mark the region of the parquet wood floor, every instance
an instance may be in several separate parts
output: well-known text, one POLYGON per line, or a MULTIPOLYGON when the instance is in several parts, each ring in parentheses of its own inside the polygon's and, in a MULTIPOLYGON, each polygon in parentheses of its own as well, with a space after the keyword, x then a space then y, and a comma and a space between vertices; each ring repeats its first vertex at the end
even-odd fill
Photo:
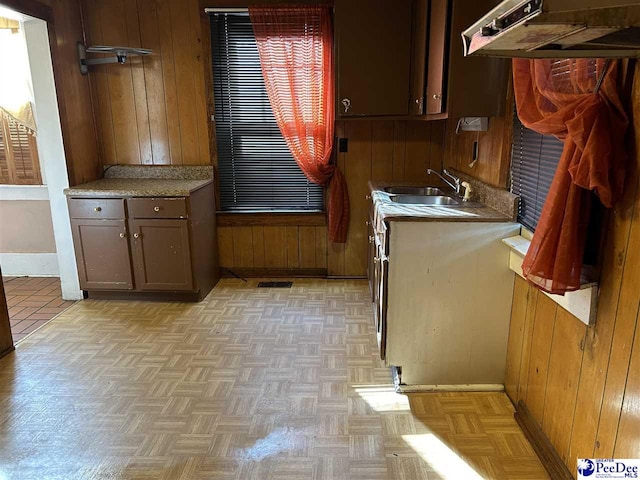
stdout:
POLYGON ((0 360, 0 479, 258 480, 413 480, 494 478, 498 479, 547 479, 542 466, 513 419, 513 410, 505 395, 494 393, 445 393, 404 396, 393 392, 389 370, 378 361, 367 284, 361 281, 297 279, 292 289, 257 289, 255 281, 223 280, 201 304, 106 301, 80 301, 19 344, 16 352, 0 360))

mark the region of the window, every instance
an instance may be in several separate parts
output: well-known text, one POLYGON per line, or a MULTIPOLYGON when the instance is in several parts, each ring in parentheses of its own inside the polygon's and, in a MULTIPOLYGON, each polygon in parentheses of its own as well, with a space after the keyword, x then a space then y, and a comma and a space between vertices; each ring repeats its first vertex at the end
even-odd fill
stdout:
POLYGON ((520 196, 518 221, 533 232, 536 227, 563 149, 563 143, 552 136, 545 136, 537 133, 525 127, 520 121, 516 112, 514 112, 514 121, 511 166, 511 192, 520 196))
MULTIPOLYGON (((520 121, 514 110, 514 121, 511 164, 511 192, 520 196, 518 220, 521 224, 531 231, 535 231, 550 187, 562 153, 564 144, 553 136, 547 136, 539 134, 525 127, 520 121)), ((606 220, 606 209, 593 192, 583 263, 583 275, 585 283, 598 278, 601 259, 601 247, 604 241, 604 235, 606 220)))
POLYGON ((31 80, 26 45, 20 22, 2 17, 0 17, 0 84, 0 184, 14 184, 25 185, 42 183, 35 134, 36 127, 33 114, 31 80))
POLYGON ((212 56, 214 84, 215 116, 221 203, 222 210, 234 211, 323 211, 323 188, 307 180, 290 153, 274 118, 264 84, 257 46, 248 14, 211 14, 212 56))

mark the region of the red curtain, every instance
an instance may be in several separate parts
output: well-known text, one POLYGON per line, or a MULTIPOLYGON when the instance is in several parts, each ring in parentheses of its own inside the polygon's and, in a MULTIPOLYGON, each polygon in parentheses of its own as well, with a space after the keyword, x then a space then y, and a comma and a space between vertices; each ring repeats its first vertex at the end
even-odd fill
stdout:
POLYGON ((329 239, 334 242, 342 243, 346 242, 349 220, 349 200, 346 183, 343 174, 331 161, 334 131, 334 107, 333 36, 330 7, 310 6, 268 7, 250 7, 249 12, 257 43, 263 75, 270 103, 280 130, 297 164, 311 182, 322 185, 329 185, 328 226, 329 239))
POLYGON ((628 121, 620 96, 620 66, 618 61, 608 62, 601 59, 528 60, 513 59, 514 86, 518 116, 525 126, 541 134, 552 135, 564 141, 564 149, 535 233, 522 267, 524 275, 527 279, 549 293, 562 294, 579 288, 592 190, 596 193, 603 205, 611 208, 622 194, 627 156, 625 149, 625 137, 628 121), (600 77, 602 82, 598 89, 597 84, 600 77))

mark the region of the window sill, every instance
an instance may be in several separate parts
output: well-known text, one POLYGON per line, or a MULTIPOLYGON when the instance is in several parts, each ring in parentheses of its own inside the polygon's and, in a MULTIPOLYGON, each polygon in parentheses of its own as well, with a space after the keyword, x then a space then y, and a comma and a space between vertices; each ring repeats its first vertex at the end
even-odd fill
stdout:
MULTIPOLYGON (((597 309, 598 285, 596 281, 582 284, 580 290, 566 293, 564 296, 542 292, 570 313, 576 317, 583 323, 588 326, 594 324, 597 309)), ((530 239, 519 235, 503 239, 502 242, 510 248, 509 268, 524 279, 522 272, 522 263, 530 244, 530 239)))
POLYGON ((48 185, 18 185, 2 184, 0 187, 0 200, 4 201, 7 200, 49 200, 48 185))
POLYGON ((252 212, 243 213, 223 211, 217 211, 217 225, 222 226, 323 226, 327 224, 327 217, 325 212, 320 212, 300 213, 296 212, 288 213, 272 213, 268 212, 260 213, 252 212))

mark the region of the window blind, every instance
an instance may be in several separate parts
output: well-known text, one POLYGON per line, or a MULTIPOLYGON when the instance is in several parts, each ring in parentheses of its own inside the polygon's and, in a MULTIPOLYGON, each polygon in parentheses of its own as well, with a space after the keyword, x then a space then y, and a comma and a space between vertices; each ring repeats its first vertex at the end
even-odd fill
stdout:
POLYGON ((212 57, 214 84, 215 119, 220 185, 221 209, 232 211, 323 211, 323 188, 308 181, 291 155, 274 118, 264 84, 256 42, 249 17, 242 14, 219 13, 211 15, 212 57))
POLYGON ((545 136, 537 133, 525 127, 520 121, 515 111, 514 114, 514 121, 511 166, 511 192, 520 196, 518 221, 533 232, 536 227, 562 152, 564 144, 552 136, 545 136))

